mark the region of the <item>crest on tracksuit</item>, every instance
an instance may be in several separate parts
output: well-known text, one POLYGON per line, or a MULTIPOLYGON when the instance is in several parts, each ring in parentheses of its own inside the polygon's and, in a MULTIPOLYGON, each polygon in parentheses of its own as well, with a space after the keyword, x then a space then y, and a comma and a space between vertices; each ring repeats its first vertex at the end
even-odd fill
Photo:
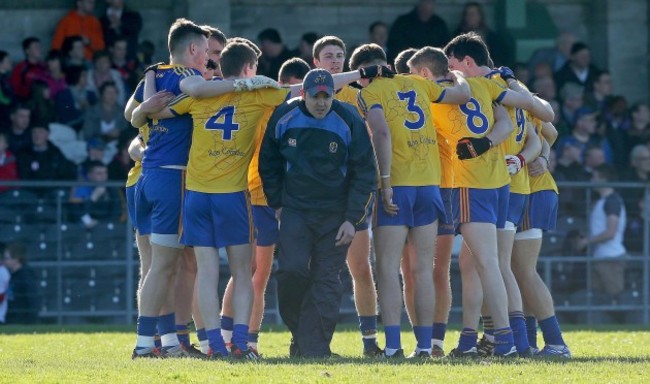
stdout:
POLYGON ((338 149, 338 144, 335 142, 331 142, 329 145, 329 151, 332 153, 336 153, 338 149))

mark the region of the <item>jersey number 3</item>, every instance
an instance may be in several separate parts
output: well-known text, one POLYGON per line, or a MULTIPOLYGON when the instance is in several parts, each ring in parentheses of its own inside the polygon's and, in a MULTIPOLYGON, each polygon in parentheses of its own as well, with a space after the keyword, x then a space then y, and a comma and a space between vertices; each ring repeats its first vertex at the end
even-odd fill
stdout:
POLYGON ((234 122, 233 118, 235 111, 235 106, 226 106, 222 108, 213 116, 205 122, 205 130, 218 130, 222 131, 223 140, 232 140, 233 132, 239 130, 239 124, 234 122))
POLYGON ((421 129, 424 125, 425 121, 425 116, 423 110, 415 103, 417 94, 414 90, 411 90, 406 92, 397 92, 399 99, 403 101, 406 100, 407 102, 407 110, 411 113, 415 113, 418 117, 416 121, 409 121, 407 118, 404 123, 405 127, 412 130, 417 130, 421 129))
POLYGON ((485 133, 489 128, 489 123, 487 118, 481 110, 480 105, 476 99, 472 98, 465 104, 460 105, 460 110, 465 114, 467 118, 466 122, 467 126, 471 132, 477 135, 481 135, 485 133))

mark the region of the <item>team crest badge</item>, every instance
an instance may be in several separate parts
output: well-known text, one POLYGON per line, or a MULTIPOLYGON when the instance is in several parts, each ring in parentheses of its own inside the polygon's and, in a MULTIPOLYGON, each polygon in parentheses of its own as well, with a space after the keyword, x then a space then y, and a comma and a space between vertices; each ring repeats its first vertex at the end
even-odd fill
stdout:
POLYGON ((338 149, 338 144, 335 142, 331 142, 329 146, 329 151, 332 153, 336 153, 338 149))
POLYGON ((296 147, 297 143, 296 139, 294 138, 289 138, 288 141, 288 145, 292 147, 296 147))

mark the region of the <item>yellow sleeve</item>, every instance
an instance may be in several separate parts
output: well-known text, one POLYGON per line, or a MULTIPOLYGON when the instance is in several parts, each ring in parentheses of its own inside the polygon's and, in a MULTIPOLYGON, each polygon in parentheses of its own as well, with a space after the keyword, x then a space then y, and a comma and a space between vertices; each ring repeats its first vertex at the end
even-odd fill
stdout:
POLYGON ((489 92, 491 100, 496 101, 498 104, 505 96, 507 89, 505 89, 497 83, 497 80, 493 80, 485 79, 484 84, 485 82, 485 89, 489 92))
POLYGON ((182 94, 173 99, 169 106, 169 107, 172 112, 177 115, 183 115, 189 113, 191 106, 193 102, 193 99, 187 95, 182 94))
POLYGON ((275 89, 266 88, 259 91, 258 95, 259 97, 259 104, 263 105, 267 107, 275 107, 281 104, 287 100, 291 94, 291 90, 289 88, 275 89))
POLYGON ((418 82, 426 92, 427 96, 432 103, 439 103, 444 97, 445 92, 445 88, 433 81, 427 79, 423 79, 417 78, 418 82))
POLYGON ((374 108, 383 108, 381 104, 381 100, 378 95, 375 94, 372 90, 368 87, 361 90, 358 94, 358 107, 362 112, 364 117, 367 117, 367 112, 374 108))

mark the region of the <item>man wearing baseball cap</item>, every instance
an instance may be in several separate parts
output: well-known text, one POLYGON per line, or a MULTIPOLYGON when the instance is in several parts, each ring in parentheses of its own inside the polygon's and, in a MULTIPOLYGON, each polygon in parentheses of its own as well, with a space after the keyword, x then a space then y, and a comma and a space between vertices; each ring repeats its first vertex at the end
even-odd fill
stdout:
POLYGON ((333 99, 334 82, 330 73, 323 69, 313 69, 306 75, 300 97, 288 101, 276 108, 268 123, 260 154, 259 169, 263 187, 268 203, 280 216, 279 250, 277 279, 280 313, 292 334, 291 357, 327 357, 331 355, 330 344, 337 321, 342 290, 339 273, 345 264, 347 249, 355 233, 355 227, 362 224, 377 181, 376 160, 364 121, 354 107, 333 99))

